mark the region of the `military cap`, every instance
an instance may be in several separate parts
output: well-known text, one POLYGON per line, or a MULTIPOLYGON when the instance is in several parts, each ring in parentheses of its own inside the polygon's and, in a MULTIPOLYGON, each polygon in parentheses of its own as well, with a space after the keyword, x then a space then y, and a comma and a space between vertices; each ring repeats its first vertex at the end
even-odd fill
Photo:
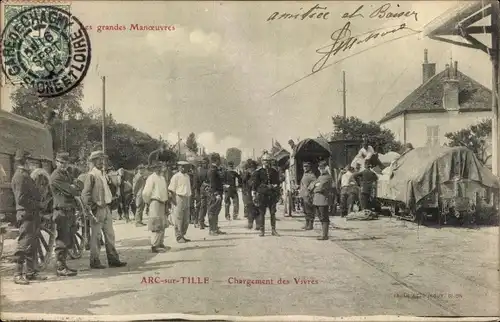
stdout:
POLYGON ((103 151, 99 150, 97 151, 95 151, 91 152, 91 153, 89 157, 89 161, 96 160, 94 159, 101 158, 105 158, 106 156, 103 151))
POLYGON ((230 161, 229 163, 228 161, 228 166, 234 166, 234 162, 230 161))
POLYGON ((190 163, 186 161, 178 161, 177 164, 181 166, 186 165, 190 165, 190 163))
POLYGON ((164 164, 163 162, 159 161, 154 161, 147 167, 150 169, 154 169, 162 167, 164 164))
POLYGON ((209 163, 210 160, 209 159, 207 156, 204 156, 201 161, 203 163, 209 163))
POLYGON ((261 160, 264 161, 268 161, 272 160, 271 156, 266 152, 265 152, 262 157, 261 160))
POLYGON ((217 153, 211 153, 210 158, 211 161, 214 162, 212 161, 217 161, 221 159, 220 155, 217 153))
POLYGON ((23 160, 31 156, 32 155, 28 152, 24 150, 20 149, 18 149, 15 154, 15 159, 16 161, 23 160))
POLYGON ((69 162, 69 157, 70 159, 69 153, 65 152, 58 152, 56 155, 56 161, 61 162, 69 162))

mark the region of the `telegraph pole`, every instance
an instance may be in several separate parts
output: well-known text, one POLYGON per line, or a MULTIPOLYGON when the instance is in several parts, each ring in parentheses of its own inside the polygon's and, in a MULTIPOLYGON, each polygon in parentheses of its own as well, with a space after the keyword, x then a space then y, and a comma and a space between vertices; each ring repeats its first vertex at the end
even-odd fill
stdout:
POLYGON ((102 150, 105 155, 106 151, 106 108, 105 103, 106 105, 106 89, 105 76, 102 76, 102 150))
POLYGON ((178 132, 178 145, 177 143, 178 147, 178 157, 180 160, 180 144, 181 140, 180 136, 180 132, 178 132))
POLYGON ((343 96, 343 117, 346 118, 346 75, 344 70, 343 72, 343 88, 342 92, 343 96))
POLYGON ((492 72, 493 76, 492 81, 492 109, 493 113, 492 126, 492 173, 499 176, 500 165, 499 142, 500 138, 499 119, 499 100, 498 96, 500 91, 499 85, 500 63, 499 65, 500 49, 499 41, 500 33, 500 24, 499 20, 500 12, 500 4, 496 1, 491 1, 491 26, 492 46, 490 54, 492 65, 492 72))

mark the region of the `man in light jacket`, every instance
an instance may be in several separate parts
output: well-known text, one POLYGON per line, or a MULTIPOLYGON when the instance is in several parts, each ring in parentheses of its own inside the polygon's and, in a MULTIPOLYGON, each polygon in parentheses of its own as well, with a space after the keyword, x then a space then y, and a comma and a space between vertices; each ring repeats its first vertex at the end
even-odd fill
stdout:
POLYGON ((183 161, 178 161, 179 171, 172 176, 168 189, 172 196, 172 203, 174 206, 174 223, 176 239, 178 243, 185 243, 191 241, 185 237, 189 225, 190 213, 191 183, 190 177, 188 173, 190 166, 189 162, 183 161))
POLYGON ((84 187, 81 194, 83 203, 92 211, 97 220, 92 220, 91 229, 90 252, 90 268, 95 269, 102 269, 106 267, 101 264, 99 257, 100 249, 101 230, 104 235, 107 258, 109 267, 121 267, 126 266, 126 262, 121 262, 115 247, 115 234, 113 226, 113 220, 110 208, 113 198, 106 176, 103 172, 103 168, 106 156, 102 151, 93 151, 89 157, 90 169, 91 169, 85 178, 84 187))
POLYGON ((162 173, 163 171, 163 166, 161 162, 154 160, 150 167, 151 174, 148 177, 142 192, 142 197, 145 203, 149 205, 149 214, 148 229, 152 232, 151 239, 151 249, 153 253, 161 253, 167 250, 166 246, 164 244, 165 230, 168 226, 166 202, 169 200, 166 180, 162 173))

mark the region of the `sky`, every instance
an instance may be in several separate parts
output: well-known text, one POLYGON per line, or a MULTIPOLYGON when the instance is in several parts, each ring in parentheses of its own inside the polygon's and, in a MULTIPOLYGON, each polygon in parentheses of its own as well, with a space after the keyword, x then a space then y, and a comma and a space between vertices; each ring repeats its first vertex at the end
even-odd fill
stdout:
POLYGON ((106 109, 120 122, 129 124, 155 137, 161 136, 174 143, 179 133, 184 140, 190 132, 196 132, 199 141, 208 151, 225 152, 230 146, 242 149, 245 157, 270 147, 273 138, 285 145, 290 138, 297 140, 333 131, 331 116, 342 113, 342 71, 346 72, 347 116, 356 116, 365 121, 378 121, 422 82, 423 49, 428 48, 430 62, 435 62, 439 73, 451 59, 458 61, 459 70, 491 89, 491 65, 486 54, 481 51, 454 46, 426 38, 420 31, 446 11, 459 5, 458 1, 389 2, 392 12, 415 11, 416 15, 389 19, 369 18, 370 13, 387 2, 350 1, 314 2, 222 2, 74 1, 70 10, 84 25, 93 27, 89 31, 92 47, 92 65, 84 81, 84 108, 102 108, 101 76, 106 76, 106 109), (394 29, 404 23, 412 30, 399 31, 382 39, 373 39, 330 58, 329 62, 334 64, 273 95, 276 92, 311 72, 313 66, 322 57, 315 50, 332 43, 329 36, 348 22, 353 35, 364 34, 379 28, 394 29), (317 4, 327 9, 316 12, 330 12, 326 19, 284 20, 267 20, 274 13, 303 13, 317 4), (96 31, 100 25, 124 25, 127 29, 135 23, 146 25, 174 25, 175 31, 96 31), (364 6, 360 12, 365 16, 342 19, 344 12, 353 13, 360 5, 364 6))

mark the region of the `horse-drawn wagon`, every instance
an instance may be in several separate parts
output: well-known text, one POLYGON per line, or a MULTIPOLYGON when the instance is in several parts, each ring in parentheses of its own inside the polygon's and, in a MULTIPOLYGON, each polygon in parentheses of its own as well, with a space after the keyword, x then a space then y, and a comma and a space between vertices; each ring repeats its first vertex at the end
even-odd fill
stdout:
POLYGON ((53 171, 53 144, 50 132, 46 127, 39 123, 15 114, 0 110, 0 165, 5 176, 0 185, 0 257, 3 251, 4 239, 16 239, 18 235, 14 195, 12 191, 10 182, 15 171, 14 156, 17 149, 22 148, 31 154, 28 162, 33 170, 32 176, 45 199, 41 201, 47 206, 41 212, 41 222, 37 246, 38 268, 42 271, 50 262, 55 240, 55 225, 52 220, 52 195, 50 190, 48 174, 53 171))
POLYGON ((382 205, 389 207, 393 215, 403 219, 420 222, 430 218, 445 223, 450 220, 474 222, 483 213, 489 210, 495 212, 499 189, 499 181, 488 168, 481 164, 472 151, 464 147, 437 147, 435 148, 416 148, 405 153, 393 162, 379 178, 377 188, 378 198, 382 205))

